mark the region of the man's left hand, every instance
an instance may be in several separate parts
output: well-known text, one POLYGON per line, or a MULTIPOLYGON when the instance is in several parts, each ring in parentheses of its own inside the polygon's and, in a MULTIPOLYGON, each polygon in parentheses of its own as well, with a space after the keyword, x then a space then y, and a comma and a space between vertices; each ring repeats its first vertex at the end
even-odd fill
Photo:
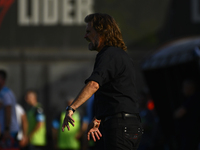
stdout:
POLYGON ((65 117, 63 121, 62 130, 64 133, 64 129, 66 126, 68 130, 70 130, 69 123, 73 125, 71 126, 74 126, 74 122, 75 122, 73 118, 72 119, 73 112, 74 111, 71 110, 67 111, 65 117))
POLYGON ((89 141, 90 139, 90 134, 92 137, 94 142, 96 142, 96 137, 99 141, 101 136, 102 138, 102 135, 98 128, 99 128, 101 120, 97 120, 95 117, 92 122, 91 122, 88 127, 88 131, 87 136, 89 141))

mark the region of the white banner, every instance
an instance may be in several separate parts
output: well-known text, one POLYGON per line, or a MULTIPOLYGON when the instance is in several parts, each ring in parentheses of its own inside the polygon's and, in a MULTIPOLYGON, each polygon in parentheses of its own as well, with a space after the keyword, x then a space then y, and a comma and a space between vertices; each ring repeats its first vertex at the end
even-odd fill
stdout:
POLYGON ((61 25, 65 26, 66 25, 83 25, 84 23, 84 17, 89 14, 93 13, 93 0, 41 0, 29 0, 31 1, 25 0, 18 0, 18 24, 21 26, 37 26, 42 25, 46 26, 61 25))

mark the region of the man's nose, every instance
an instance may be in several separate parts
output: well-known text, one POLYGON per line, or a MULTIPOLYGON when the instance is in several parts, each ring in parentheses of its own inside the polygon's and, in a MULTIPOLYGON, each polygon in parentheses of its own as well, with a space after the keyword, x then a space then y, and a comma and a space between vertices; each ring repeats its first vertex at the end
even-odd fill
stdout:
POLYGON ((87 38, 87 34, 86 35, 85 33, 84 38, 87 38))

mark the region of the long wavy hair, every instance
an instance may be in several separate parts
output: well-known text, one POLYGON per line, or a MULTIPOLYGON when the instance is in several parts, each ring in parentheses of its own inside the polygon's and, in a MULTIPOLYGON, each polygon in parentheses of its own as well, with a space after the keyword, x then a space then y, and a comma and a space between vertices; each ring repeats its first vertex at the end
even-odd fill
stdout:
POLYGON ((98 13, 94 13, 86 16, 84 21, 87 23, 89 23, 90 22, 92 26, 95 30, 98 33, 102 36, 104 37, 105 41, 104 40, 104 45, 109 46, 119 47, 126 51, 127 49, 127 48, 123 40, 122 35, 120 29, 117 24, 113 17, 107 14, 98 13))

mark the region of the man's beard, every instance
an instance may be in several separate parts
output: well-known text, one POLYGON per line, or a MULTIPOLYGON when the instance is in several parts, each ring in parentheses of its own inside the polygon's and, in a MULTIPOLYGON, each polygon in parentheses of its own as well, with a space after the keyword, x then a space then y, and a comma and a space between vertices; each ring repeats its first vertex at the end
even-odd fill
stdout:
POLYGON ((94 43, 92 42, 89 43, 88 48, 90 51, 93 51, 97 50, 97 49, 99 45, 99 39, 97 35, 94 40, 94 43))

